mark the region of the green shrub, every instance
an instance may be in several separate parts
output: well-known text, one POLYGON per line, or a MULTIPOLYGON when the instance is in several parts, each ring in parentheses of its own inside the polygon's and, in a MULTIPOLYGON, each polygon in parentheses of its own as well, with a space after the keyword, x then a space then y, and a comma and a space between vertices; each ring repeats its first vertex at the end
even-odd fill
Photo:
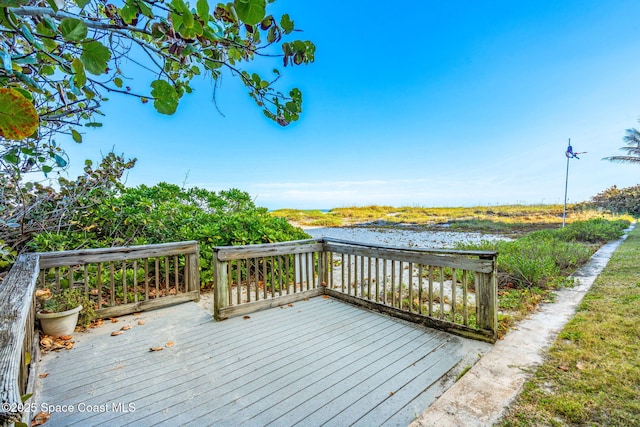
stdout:
POLYGON ((543 289, 554 288, 565 280, 574 270, 588 261, 594 250, 594 246, 588 246, 583 243, 600 243, 618 238, 623 234, 623 230, 629 225, 628 221, 609 221, 602 219, 591 219, 570 224, 562 229, 536 231, 516 240, 493 242, 484 241, 479 244, 466 244, 458 247, 464 249, 494 250, 499 252, 497 263, 499 285, 505 287, 526 288, 539 287, 543 289))
POLYGON ((255 206, 249 194, 236 189, 214 192, 199 188, 183 189, 173 184, 161 183, 151 187, 143 185, 136 187, 122 189, 119 194, 101 199, 99 203, 90 206, 86 209, 73 212, 73 226, 66 231, 39 233, 29 242, 28 247, 35 251, 56 251, 73 249, 161 243, 174 241, 195 240, 199 242, 200 249, 201 281, 205 286, 212 283, 213 246, 221 246, 269 243, 310 238, 301 228, 293 227, 283 218, 278 218, 269 214, 267 209, 255 206))
POLYGON ((568 224, 564 229, 556 230, 560 238, 566 241, 574 241, 594 243, 602 243, 620 238, 623 234, 624 230, 629 226, 629 222, 624 220, 610 221, 600 218, 596 218, 585 221, 580 221, 568 224))
POLYGON ((619 189, 615 185, 593 197, 587 205, 608 210, 614 213, 620 214, 624 213, 632 215, 636 217, 640 216, 640 185, 619 189))

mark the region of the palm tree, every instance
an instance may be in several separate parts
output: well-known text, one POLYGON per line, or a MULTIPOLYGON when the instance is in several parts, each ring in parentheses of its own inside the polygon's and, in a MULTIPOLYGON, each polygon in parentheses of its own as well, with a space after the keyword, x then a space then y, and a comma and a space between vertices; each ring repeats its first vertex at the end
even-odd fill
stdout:
POLYGON ((623 138, 627 146, 619 148, 620 150, 626 152, 626 155, 606 157, 602 160, 607 160, 615 162, 628 163, 640 164, 640 131, 634 128, 626 129, 626 134, 623 138))

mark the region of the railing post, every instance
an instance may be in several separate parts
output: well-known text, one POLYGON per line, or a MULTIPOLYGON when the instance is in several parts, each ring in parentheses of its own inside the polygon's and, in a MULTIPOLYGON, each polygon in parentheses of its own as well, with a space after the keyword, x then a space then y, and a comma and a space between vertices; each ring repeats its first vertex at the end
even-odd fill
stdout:
POLYGON ((326 280, 326 253, 324 250, 318 253, 318 287, 324 289, 327 283, 326 280))
POLYGON ((220 313, 221 309, 228 306, 229 302, 228 287, 228 262, 218 260, 218 252, 216 249, 214 252, 214 318, 219 321, 227 318, 228 316, 220 313))
POLYGON ((497 254, 491 255, 481 255, 479 259, 491 260, 493 267, 491 273, 477 273, 477 286, 476 291, 477 303, 477 321, 479 329, 489 331, 493 333, 493 339, 497 338, 498 323, 497 276, 497 254))
POLYGON ((199 260, 199 248, 197 243, 195 243, 196 249, 195 253, 186 255, 186 262, 188 275, 187 280, 187 291, 197 291, 199 294, 200 288, 200 283, 199 260))

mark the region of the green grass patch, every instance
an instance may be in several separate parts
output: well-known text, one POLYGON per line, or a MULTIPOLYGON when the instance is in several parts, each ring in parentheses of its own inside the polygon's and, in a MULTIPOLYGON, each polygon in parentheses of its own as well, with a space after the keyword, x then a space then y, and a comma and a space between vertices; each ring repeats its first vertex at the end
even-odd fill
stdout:
POLYGON ((545 230, 532 232, 523 237, 510 241, 500 241, 496 242, 484 241, 478 244, 459 244, 458 249, 485 250, 497 251, 499 255, 497 259, 498 281, 499 288, 498 296, 500 315, 498 336, 503 336, 513 324, 535 310, 541 302, 548 302, 554 298, 554 291, 561 287, 571 286, 574 282, 566 277, 587 262, 600 243, 620 237, 629 223, 625 221, 608 221, 600 219, 591 219, 586 221, 580 221, 569 225, 563 229, 545 230))
POLYGON ((615 253, 579 306, 575 317, 567 324, 550 350, 543 364, 525 386, 522 393, 498 425, 502 426, 577 425, 635 426, 640 425, 640 331, 638 325, 640 310, 640 229, 635 229, 615 253))

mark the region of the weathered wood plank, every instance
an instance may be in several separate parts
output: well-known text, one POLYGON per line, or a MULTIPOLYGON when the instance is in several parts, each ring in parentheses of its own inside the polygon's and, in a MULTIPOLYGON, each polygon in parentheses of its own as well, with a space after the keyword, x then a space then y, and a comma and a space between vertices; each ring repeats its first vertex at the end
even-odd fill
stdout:
POLYGON ((493 274, 480 274, 476 275, 476 293, 477 319, 478 327, 484 329, 494 331, 494 337, 497 338, 498 315, 497 310, 498 306, 497 297, 497 288, 496 279, 497 275, 494 271, 493 274))
POLYGON ((358 256, 362 256, 391 259, 397 261, 436 266, 441 267, 458 268, 471 271, 486 273, 490 273, 493 269, 493 260, 468 258, 468 256, 453 254, 434 254, 433 251, 424 252, 412 249, 394 249, 378 247, 349 246, 330 242, 325 243, 325 244, 325 250, 337 253, 343 253, 358 256))
POLYGON ((26 392, 27 379, 24 375, 22 354, 26 338, 30 348, 33 334, 27 331, 28 327, 33 328, 33 319, 29 319, 33 314, 33 297, 39 272, 38 257, 32 254, 19 256, 12 268, 0 283, 0 401, 3 405, 0 409, 0 424, 21 421, 21 411, 18 405, 22 402, 20 396, 26 392), (5 404, 9 405, 5 409, 5 404))
MULTIPOLYGON (((303 423, 309 425, 321 425, 336 426, 351 425, 358 420, 390 398, 405 385, 408 379, 432 368, 434 364, 443 359, 447 359, 447 353, 444 349, 447 343, 446 338, 442 340, 432 340, 421 348, 415 349, 406 353, 389 363, 383 365, 367 371, 356 378, 357 383, 342 393, 334 394, 328 410, 317 411, 304 419, 303 423), (356 386, 359 392, 355 394, 356 386)), ((436 380, 430 379, 417 390, 411 386, 409 401, 417 394, 436 380)), ((438 377, 448 370, 438 370, 438 377)), ((457 362, 449 357, 449 364, 457 362)), ((349 378, 345 380, 351 383, 353 379, 349 378)))
POLYGON ((137 312, 152 310, 164 307, 191 301, 197 301, 200 296, 198 290, 175 295, 171 295, 149 300, 130 303, 109 307, 105 307, 96 310, 97 317, 104 318, 117 317, 137 312))
MULTIPOLYGON (((228 262, 215 259, 214 264, 214 318, 219 321, 225 319, 229 316, 222 315, 221 310, 229 305, 229 292, 228 288, 229 284, 227 270, 228 272, 228 262)), ((238 264, 238 294, 240 294, 240 267, 238 264)))
POLYGON ((286 295, 281 297, 279 296, 254 302, 233 306, 223 307, 219 309, 219 316, 224 319, 233 316, 242 315, 266 309, 280 306, 315 297, 323 294, 323 290, 321 288, 317 288, 286 295))
POLYGON ((369 248, 383 249, 427 253, 439 254, 462 255, 485 256, 489 257, 493 256, 497 256, 497 252, 493 251, 467 250, 442 249, 426 248, 412 248, 365 243, 345 240, 329 237, 325 237, 320 240, 330 246, 331 244, 340 245, 345 245, 369 248))
MULTIPOLYGON (((405 355, 418 349, 423 350, 428 344, 429 340, 420 329, 404 328, 402 324, 398 324, 399 328, 392 327, 393 321, 388 321, 377 327, 376 340, 364 342, 362 347, 336 360, 330 360, 328 365, 319 367, 313 378, 309 375, 302 380, 300 391, 287 386, 286 395, 279 391, 280 400, 275 404, 267 399, 252 406, 251 410, 243 413, 245 425, 265 425, 271 422, 281 425, 292 425, 299 423, 306 425, 319 425, 312 414, 325 410, 337 412, 333 400, 339 396, 348 405, 357 399, 348 392, 362 393, 360 386, 368 378, 380 370, 393 365, 405 355)), ((384 377, 381 382, 387 381, 384 377)))
POLYGON ((443 320, 412 313, 390 306, 344 294, 338 291, 329 289, 325 289, 325 294, 350 303, 351 304, 363 307, 383 313, 414 323, 428 327, 437 329, 467 338, 471 338, 492 343, 496 341, 497 337, 492 331, 476 329, 443 320))
POLYGON ((278 243, 238 246, 234 246, 214 247, 214 250, 217 255, 217 259, 221 261, 226 261, 234 259, 242 259, 282 255, 308 253, 313 252, 321 252, 324 246, 315 239, 304 240, 278 243))
POLYGON ((169 256, 187 254, 194 254, 198 252, 197 241, 180 242, 137 246, 89 249, 69 251, 49 252, 45 252, 37 253, 40 259, 40 268, 45 269, 53 267, 79 265, 103 262, 122 261, 137 259, 152 258, 160 256, 169 256))
MULTIPOLYGON (((446 343, 427 356, 406 367, 398 374, 384 384, 384 386, 375 388, 369 393, 360 397, 360 402, 367 401, 379 402, 371 409, 364 409, 356 402, 343 413, 331 419, 327 425, 341 426, 342 420, 358 420, 353 425, 364 427, 374 425, 378 423, 383 424, 403 409, 407 401, 411 402, 419 396, 423 390, 433 385, 458 362, 457 358, 450 356, 458 347, 446 343)), ((414 416, 415 412, 411 411, 405 414, 404 418, 414 416)))
MULTIPOLYGON (((71 352, 43 355, 43 370, 50 374, 41 381, 43 400, 50 404, 93 405, 134 403, 135 411, 53 413, 47 426, 88 425, 134 425, 138 426, 209 425, 291 425, 302 419, 301 425, 318 425, 306 415, 313 414, 330 419, 344 403, 357 402, 368 414, 379 402, 388 382, 398 376, 397 401, 385 407, 380 416, 387 416, 391 407, 407 408, 393 421, 406 426, 416 415, 410 406, 417 396, 424 397, 428 370, 419 362, 443 341, 458 342, 462 339, 437 331, 431 331, 331 299, 316 298, 288 307, 257 312, 248 319, 237 317, 218 323, 192 303, 141 314, 146 322, 116 337, 109 337, 110 329, 100 328, 86 334, 77 334, 75 347, 71 352), (150 353, 147 348, 175 340, 175 345, 150 353)), ((134 324, 139 317, 128 316, 113 326, 134 324)), ((451 353, 451 364, 460 359, 460 354, 451 353)), ((345 424, 358 421, 355 417, 345 424)), ((376 419, 376 426, 384 421, 376 419)))
MULTIPOLYGON (((314 334, 316 322, 314 318, 306 316, 299 319, 294 329, 282 322, 281 310, 273 310, 260 313, 260 323, 273 325, 255 336, 256 323, 242 319, 231 319, 227 322, 215 323, 208 314, 203 313, 197 320, 187 317, 192 311, 184 310, 187 315, 181 315, 180 307, 171 307, 170 325, 156 312, 144 314, 141 318, 146 320, 145 326, 138 328, 135 321, 128 323, 135 328, 116 338, 108 337, 111 329, 92 331, 94 335, 102 336, 104 341, 95 343, 89 347, 82 347, 82 333, 74 338, 79 342, 71 357, 78 361, 89 359, 90 363, 72 363, 64 369, 64 384, 58 384, 54 391, 69 398, 87 399, 91 402, 118 397, 119 393, 134 393, 139 388, 149 392, 144 379, 150 376, 170 389, 185 380, 183 370, 193 371, 196 378, 201 376, 200 367, 212 359, 212 351, 220 349, 220 354, 215 357, 215 369, 226 372, 224 381, 243 381, 243 375, 259 367, 264 359, 269 359, 284 351, 298 349, 297 345, 311 345, 308 341, 309 334, 314 334), (149 347, 156 347, 167 341, 174 341, 183 348, 189 348, 190 356, 180 363, 179 370, 166 368, 163 364, 168 359, 159 359, 154 366, 148 366, 149 360, 138 350, 147 351, 149 347), (90 376, 94 381, 94 386, 108 391, 90 396, 83 396, 82 386, 90 376), (238 368, 234 366, 240 360, 251 360, 251 364, 238 368), (117 354, 117 359, 110 359, 106 354, 117 354), (125 366, 129 372, 118 372, 125 366), (111 383, 117 383, 116 391, 111 383), (243 323, 232 323, 238 320, 243 323), (254 353, 256 357, 248 357, 254 353)), ((363 310, 360 316, 354 316, 348 305, 338 303, 332 312, 331 321, 335 329, 352 321, 358 325, 371 320, 363 310)), ((313 302, 304 302, 304 310, 313 310, 313 302)), ((123 322, 118 322, 113 330, 119 330, 123 322)), ((329 333, 317 339, 327 339, 329 333)), ((63 363, 57 359, 50 363, 63 363)))

